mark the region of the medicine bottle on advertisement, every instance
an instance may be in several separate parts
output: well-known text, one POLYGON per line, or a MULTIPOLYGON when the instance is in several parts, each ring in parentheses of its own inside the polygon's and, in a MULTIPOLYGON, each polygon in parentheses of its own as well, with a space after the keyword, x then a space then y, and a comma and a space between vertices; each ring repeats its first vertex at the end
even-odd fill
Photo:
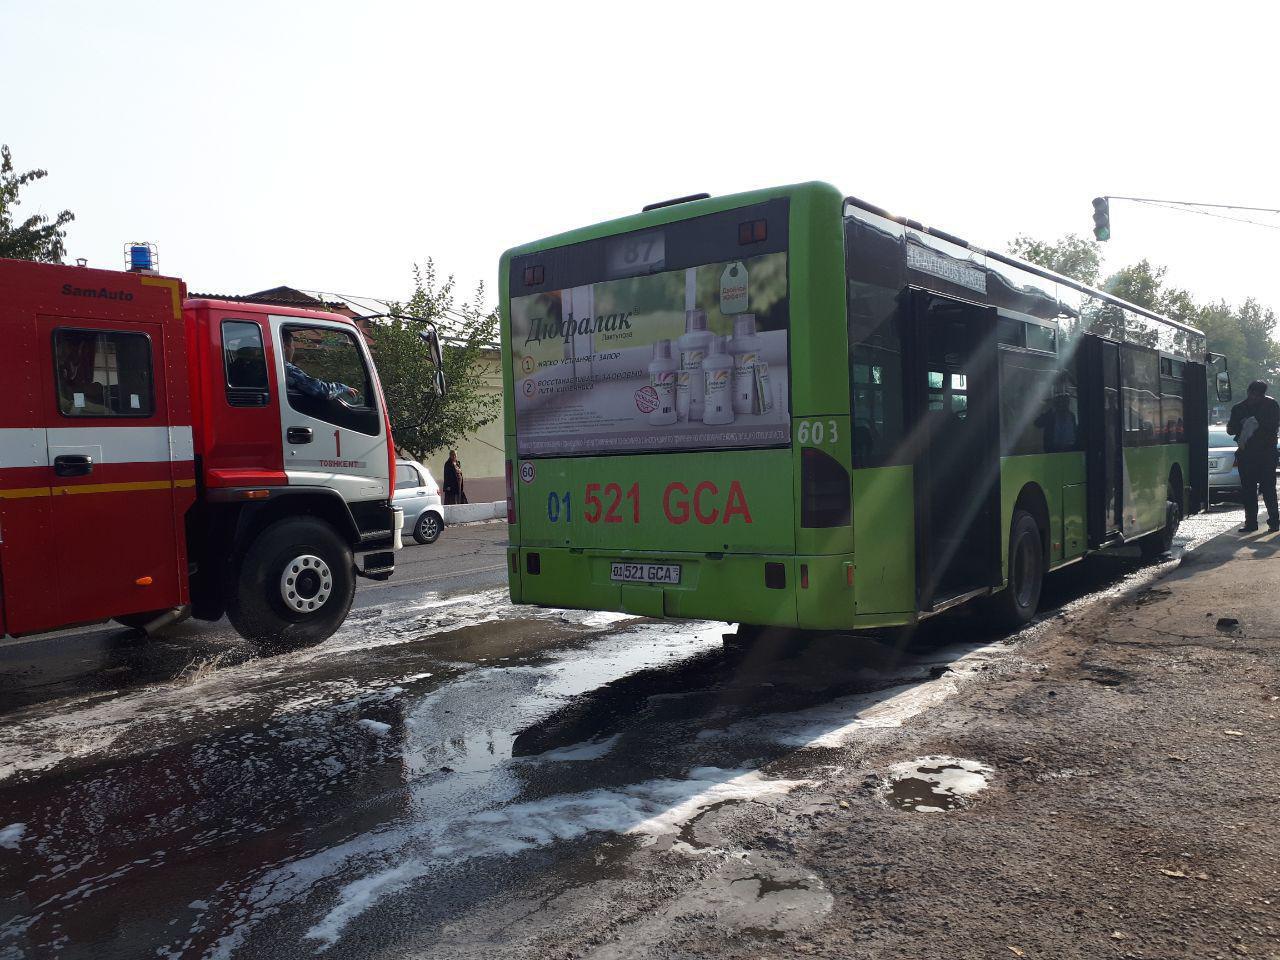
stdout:
POLYGON ((668 338, 655 342, 653 349, 653 359, 649 366, 650 382, 658 397, 658 405, 649 415, 649 422, 653 425, 664 425, 677 422, 676 400, 676 387, 677 365, 672 356, 671 342, 668 338))
POLYGON ((679 348, 680 360, 677 381, 677 395, 676 404, 678 414, 681 420, 698 421, 702 419, 704 390, 705 386, 702 371, 702 364, 707 352, 712 336, 708 330, 706 312, 700 309, 686 310, 686 333, 676 342, 679 348))
POLYGON ((749 414, 755 412, 756 399, 755 368, 764 344, 763 339, 756 333, 756 318, 754 314, 742 314, 734 318, 734 334, 729 347, 734 359, 733 382, 733 407, 735 414, 749 414))
POLYGON ((721 313, 727 315, 745 312, 749 306, 747 266, 740 262, 735 262, 728 265, 721 274, 719 304, 721 313))
POLYGON ((717 425, 734 423, 734 415, 732 385, 734 362, 727 352, 725 339, 718 336, 712 338, 707 356, 703 359, 704 393, 703 423, 717 425))

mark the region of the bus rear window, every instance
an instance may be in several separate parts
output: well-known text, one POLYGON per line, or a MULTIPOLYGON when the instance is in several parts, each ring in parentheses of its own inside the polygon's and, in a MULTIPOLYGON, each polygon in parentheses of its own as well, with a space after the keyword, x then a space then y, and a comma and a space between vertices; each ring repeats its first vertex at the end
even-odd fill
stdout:
POLYGON ((789 446, 789 409, 787 201, 778 200, 514 259, 511 271, 510 336, 515 394, 517 453, 523 457, 789 446))

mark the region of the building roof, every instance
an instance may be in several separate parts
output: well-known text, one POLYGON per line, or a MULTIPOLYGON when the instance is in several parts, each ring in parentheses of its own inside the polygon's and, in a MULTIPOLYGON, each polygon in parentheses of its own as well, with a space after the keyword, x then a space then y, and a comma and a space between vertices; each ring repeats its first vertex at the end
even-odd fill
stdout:
POLYGON ((353 318, 362 316, 343 300, 325 300, 295 288, 283 285, 244 295, 238 295, 203 293, 190 293, 189 296, 196 299, 209 299, 283 306, 334 313, 353 318))

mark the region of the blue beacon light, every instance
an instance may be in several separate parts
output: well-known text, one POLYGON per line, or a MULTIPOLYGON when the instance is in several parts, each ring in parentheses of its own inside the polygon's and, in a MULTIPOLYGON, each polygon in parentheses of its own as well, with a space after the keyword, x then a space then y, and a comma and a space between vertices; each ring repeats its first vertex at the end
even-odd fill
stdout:
POLYGON ((152 254, 149 246, 140 244, 135 244, 130 246, 130 269, 134 271, 150 270, 153 269, 153 263, 152 254))

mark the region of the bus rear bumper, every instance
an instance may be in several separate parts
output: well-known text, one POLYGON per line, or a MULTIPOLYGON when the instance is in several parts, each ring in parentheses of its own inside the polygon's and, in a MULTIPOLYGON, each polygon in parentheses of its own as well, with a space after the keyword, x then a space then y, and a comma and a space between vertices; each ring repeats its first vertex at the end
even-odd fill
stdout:
POLYGON ((706 554, 595 550, 539 546, 508 548, 508 572, 511 600, 518 604, 623 612, 639 616, 714 620, 803 629, 853 629, 860 626, 854 610, 854 568, 852 555, 803 556, 752 554, 706 554), (613 562, 679 564, 679 584, 622 583, 611 579, 613 562))

